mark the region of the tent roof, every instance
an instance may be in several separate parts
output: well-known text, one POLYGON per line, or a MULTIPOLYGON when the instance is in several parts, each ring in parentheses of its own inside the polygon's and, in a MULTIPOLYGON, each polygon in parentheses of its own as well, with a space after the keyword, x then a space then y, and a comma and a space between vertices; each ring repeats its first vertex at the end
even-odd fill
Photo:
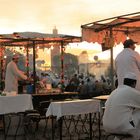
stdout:
POLYGON ((27 46, 32 46, 33 41, 34 41, 36 45, 37 43, 38 45, 45 44, 42 46, 47 47, 49 46, 49 43, 54 43, 54 44, 58 43, 57 44, 62 42, 67 43, 75 42, 79 42, 81 41, 81 37, 69 35, 59 34, 47 34, 35 32, 16 32, 12 34, 0 34, 0 46, 24 46, 29 45, 27 46))
POLYGON ((136 32, 139 28, 140 30, 140 26, 139 26, 140 24, 138 24, 138 25, 135 23, 136 25, 131 24, 133 25, 127 24, 129 23, 138 22, 140 23, 140 12, 137 12, 137 13, 125 15, 115 17, 102 20, 101 20, 94 22, 86 24, 81 26, 83 28, 89 28, 95 30, 96 32, 101 31, 105 29, 114 28, 120 28, 119 26, 124 27, 124 30, 128 30, 132 28, 129 26, 132 26, 134 31, 135 28, 136 32), (133 16, 136 15, 138 16, 133 16), (127 25, 124 25, 125 24, 127 25))
POLYGON ((88 41, 91 42, 97 42, 102 43, 101 38, 103 39, 107 33, 111 29, 116 42, 119 43, 122 41, 124 41, 126 38, 128 36, 133 39, 140 43, 140 12, 136 12, 138 13, 135 13, 124 15, 119 16, 106 19, 93 22, 85 24, 86 25, 81 25, 82 31, 82 40, 88 41), (91 35, 88 35, 89 34, 91 35))

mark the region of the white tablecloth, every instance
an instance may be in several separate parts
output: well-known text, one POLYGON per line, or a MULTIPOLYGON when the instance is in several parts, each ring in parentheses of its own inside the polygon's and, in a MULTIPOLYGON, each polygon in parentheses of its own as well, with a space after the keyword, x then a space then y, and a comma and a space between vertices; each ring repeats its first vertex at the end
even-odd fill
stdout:
POLYGON ((31 95, 27 94, 19 94, 21 95, 11 96, 0 96, 0 114, 14 113, 23 112, 26 110, 34 109, 33 108, 32 99, 31 95))
POLYGON ((56 116, 57 116, 57 119, 63 116, 68 115, 72 115, 85 114, 89 113, 98 112, 100 111, 100 101, 98 100, 92 99, 88 99, 86 100, 79 100, 65 101, 55 102, 51 102, 51 103, 46 113, 46 115, 47 117, 51 115, 56 116))

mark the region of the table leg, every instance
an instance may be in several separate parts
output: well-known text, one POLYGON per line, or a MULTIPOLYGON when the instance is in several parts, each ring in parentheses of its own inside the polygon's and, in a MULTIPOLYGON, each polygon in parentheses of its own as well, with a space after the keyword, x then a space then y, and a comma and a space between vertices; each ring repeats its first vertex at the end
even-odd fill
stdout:
POLYGON ((54 140, 54 120, 53 116, 51 116, 52 124, 52 140, 54 140))
POLYGON ((3 124, 3 129, 2 127, 4 134, 4 140, 6 140, 6 130, 5 119, 4 115, 1 115, 2 122, 3 124))
POLYGON ((100 123, 101 121, 100 112, 98 112, 98 121, 99 133, 99 140, 101 140, 101 132, 100 123))
POLYGON ((18 136, 18 131, 20 127, 22 118, 22 113, 20 113, 16 115, 20 118, 19 119, 18 124, 16 129, 15 136, 14 136, 16 140, 17 134, 18 136))
POLYGON ((60 133, 60 140, 62 140, 62 129, 63 121, 63 117, 60 117, 59 121, 60 133))
POLYGON ((6 138, 7 138, 10 127, 11 123, 11 118, 10 114, 6 116, 9 118, 9 122, 7 127, 7 131, 6 129, 5 116, 5 114, 3 119, 4 121, 4 127, 5 139, 6 140, 6 138))
POLYGON ((92 140, 92 115, 93 114, 89 113, 89 118, 90 122, 89 120, 90 132, 90 140, 92 140))

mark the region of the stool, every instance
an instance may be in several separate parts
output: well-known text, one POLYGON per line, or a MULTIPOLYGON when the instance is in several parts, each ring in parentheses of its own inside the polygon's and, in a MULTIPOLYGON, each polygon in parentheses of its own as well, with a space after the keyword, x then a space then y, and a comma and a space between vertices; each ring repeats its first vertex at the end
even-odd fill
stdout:
POLYGON ((107 139, 111 136, 117 137, 121 140, 125 139, 126 138, 132 138, 133 137, 132 134, 118 134, 114 133, 110 133, 105 136, 105 140, 109 140, 107 139))

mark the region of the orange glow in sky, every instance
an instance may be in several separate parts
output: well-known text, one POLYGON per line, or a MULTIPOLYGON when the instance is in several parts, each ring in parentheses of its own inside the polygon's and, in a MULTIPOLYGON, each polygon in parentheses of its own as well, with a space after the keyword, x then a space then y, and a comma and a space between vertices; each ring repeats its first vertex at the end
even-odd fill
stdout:
POLYGON ((0 0, 0 10, 1 8, 0 17, 0 34, 3 33, 23 32, 28 31, 32 31, 46 33, 52 33, 52 30, 55 25, 57 29, 58 29, 59 33, 64 34, 77 35, 81 35, 81 25, 84 24, 98 20, 115 16, 137 12, 139 11, 140 1, 140 0, 0 0))
MULTIPOLYGON (((0 17, 0 34, 7 33, 20 32, 24 32, 29 31, 33 32, 52 33, 52 29, 53 29, 55 25, 58 30, 58 33, 62 34, 75 35, 81 36, 81 25, 103 19, 121 15, 139 12, 140 8, 140 0, 0 0, 0 10, 1 8, 0 17)), ((90 52, 94 51, 94 53, 98 53, 100 50, 101 53, 101 47, 97 46, 96 48, 97 44, 91 44, 85 45, 87 44, 83 44, 78 46, 81 48, 86 47, 85 49, 94 47, 93 48, 93 50, 89 50, 90 52), (98 50, 95 49, 98 48, 98 50)), ((100 54, 100 52, 99 54, 99 58, 106 58, 110 57, 110 53, 111 52, 107 51, 100 54)), ((75 49, 67 48, 67 52, 68 51, 72 52, 72 49, 78 56, 80 51, 75 49)), ((120 51, 120 49, 117 50, 120 51)), ((115 58, 115 53, 114 56, 115 58)))

